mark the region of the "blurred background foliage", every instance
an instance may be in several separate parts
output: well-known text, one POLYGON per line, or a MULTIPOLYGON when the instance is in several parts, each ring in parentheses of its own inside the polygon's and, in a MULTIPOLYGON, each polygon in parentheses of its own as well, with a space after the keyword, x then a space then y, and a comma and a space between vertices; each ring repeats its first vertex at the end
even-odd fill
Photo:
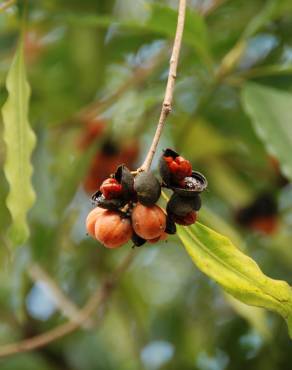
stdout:
MULTIPOLYGON (((103 279, 129 250, 130 245, 115 251, 106 250, 85 234, 84 219, 91 208, 90 195, 120 162, 134 169, 140 165, 151 141, 158 117, 166 82, 171 42, 175 31, 177 0, 72 0, 30 0, 28 8, 24 46, 27 73, 32 92, 30 103, 30 121, 38 140, 33 155, 33 185, 38 196, 29 216, 30 239, 13 253, 6 233, 11 220, 5 202, 9 189, 2 168, 0 174, 0 238, 1 242, 0 297, 0 342, 4 344, 41 333, 69 318, 63 300, 81 307, 103 279)), ((292 170, 292 128, 290 112, 292 105, 292 0, 189 0, 184 39, 175 94, 175 106, 166 126, 159 150, 168 146, 173 147, 192 161, 194 167, 207 175, 210 190, 203 196, 204 205, 199 220, 230 237, 234 244, 252 256, 269 276, 291 282, 292 243, 292 170)), ((170 237, 168 242, 141 248, 110 301, 102 321, 96 325, 94 316, 87 327, 44 348, 0 361, 1 370, 68 369, 84 370, 141 369, 251 370, 290 369, 292 359, 291 343, 283 320, 273 314, 246 306, 224 294, 218 286, 195 268, 176 237, 170 237)), ((12 3, 0 12, 0 102, 2 106, 7 97, 5 82, 19 35, 21 3, 12 3)), ((5 146, 1 140, 0 159, 2 166, 5 159, 5 146)))

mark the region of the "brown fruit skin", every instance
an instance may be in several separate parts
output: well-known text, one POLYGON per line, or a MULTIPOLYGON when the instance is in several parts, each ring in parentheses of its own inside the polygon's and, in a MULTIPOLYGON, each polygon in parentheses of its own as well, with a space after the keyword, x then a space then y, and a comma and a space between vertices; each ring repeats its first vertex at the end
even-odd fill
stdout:
POLYGON ((132 212, 132 222, 133 228, 136 234, 143 238, 148 240, 153 239, 158 237, 165 231, 166 225, 166 216, 162 209, 156 205, 150 206, 145 206, 140 203, 137 203, 132 212))
POLYGON ((178 216, 174 215, 172 216, 175 223, 176 223, 183 226, 187 226, 191 225, 195 223, 197 219, 197 213, 194 211, 191 212, 184 216, 178 216))
POLYGON ((129 219, 127 218, 122 218, 118 212, 106 210, 102 215, 102 217, 98 217, 95 224, 95 238, 100 242, 107 248, 118 248, 129 241, 133 234, 133 229, 129 219))
POLYGON ((97 207, 92 210, 91 210, 86 219, 86 227, 88 234, 94 238, 95 238, 95 225, 97 218, 105 212, 105 209, 98 207, 97 207))
POLYGON ((168 235, 166 232, 163 232, 161 235, 153 239, 148 240, 146 241, 152 244, 157 243, 159 241, 163 241, 167 239, 168 235))

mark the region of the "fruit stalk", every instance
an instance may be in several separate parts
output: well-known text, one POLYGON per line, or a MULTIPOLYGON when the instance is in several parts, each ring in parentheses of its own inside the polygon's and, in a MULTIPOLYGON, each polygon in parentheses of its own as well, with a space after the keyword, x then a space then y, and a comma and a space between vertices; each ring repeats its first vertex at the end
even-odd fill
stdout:
POLYGON ((185 21, 186 5, 186 0, 180 0, 179 4, 177 25, 174 43, 170 60, 170 64, 167 83, 166 87, 165 94, 159 119, 156 131, 152 141, 152 143, 146 156, 143 164, 139 169, 139 171, 147 171, 149 170, 159 142, 166 119, 172 109, 172 103, 178 63, 180 52, 185 21))

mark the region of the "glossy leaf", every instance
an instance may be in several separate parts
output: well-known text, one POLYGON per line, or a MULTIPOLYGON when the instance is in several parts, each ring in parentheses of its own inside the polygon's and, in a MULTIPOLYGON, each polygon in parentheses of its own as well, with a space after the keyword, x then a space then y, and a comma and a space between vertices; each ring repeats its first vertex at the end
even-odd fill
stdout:
POLYGON ((281 315, 286 321, 288 325, 290 335, 292 338, 292 289, 286 282, 269 278, 262 272, 254 260, 243 253, 233 245, 229 239, 207 227, 199 223, 197 223, 191 227, 178 227, 178 235, 190 256, 199 269, 213 279, 224 288, 225 291, 244 303, 268 309, 281 315))
POLYGON ((6 102, 2 109, 4 125, 4 131, 3 135, 6 146, 6 159, 4 167, 5 175, 9 184, 9 193, 7 199, 7 206, 11 214, 12 222, 9 235, 14 244, 21 244, 29 237, 29 231, 27 223, 27 213, 34 203, 35 195, 31 182, 32 171, 31 156, 36 140, 28 120, 28 116, 30 89, 26 77, 25 67, 23 53, 23 45, 21 40, 18 47, 11 65, 7 78, 6 85, 8 93, 8 97, 6 102))
POLYGON ((269 153, 278 159, 283 173, 292 181, 292 158, 291 154, 292 140, 291 110, 292 102, 292 94, 256 84, 252 83, 247 83, 244 87, 242 93, 242 100, 243 106, 246 112, 250 117, 255 130, 258 135, 264 143, 269 153))

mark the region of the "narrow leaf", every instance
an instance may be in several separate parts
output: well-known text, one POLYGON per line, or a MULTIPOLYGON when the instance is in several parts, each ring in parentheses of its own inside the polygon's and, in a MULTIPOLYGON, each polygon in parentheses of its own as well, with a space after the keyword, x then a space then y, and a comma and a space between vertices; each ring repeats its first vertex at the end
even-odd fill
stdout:
POLYGON ((264 275, 255 261, 243 253, 233 245, 229 239, 207 227, 199 223, 187 228, 181 227, 178 228, 178 235, 190 256, 199 269, 213 279, 223 287, 225 291, 244 303, 251 305, 265 308, 280 314, 286 321, 288 325, 290 335, 292 338, 292 292, 291 288, 286 282, 272 279, 264 275))
POLYGON ((4 125, 4 131, 3 135, 6 146, 6 159, 4 167, 5 174, 10 187, 7 199, 7 206, 11 214, 12 224, 9 234, 11 240, 15 245, 23 243, 29 237, 29 231, 26 218, 28 212, 35 200, 35 194, 31 184, 32 166, 30 161, 32 151, 35 145, 35 136, 29 124, 28 118, 28 114, 30 90, 26 77, 23 50, 23 44, 21 39, 10 68, 7 78, 6 85, 8 93, 8 97, 6 102, 2 109, 4 125))
POLYGON ((256 84, 252 83, 247 83, 242 90, 242 100, 243 106, 246 112, 250 117, 255 130, 265 145, 269 153, 276 157, 279 160, 282 171, 292 181, 292 158, 291 154, 292 140, 291 109, 292 105, 292 94, 256 84))

